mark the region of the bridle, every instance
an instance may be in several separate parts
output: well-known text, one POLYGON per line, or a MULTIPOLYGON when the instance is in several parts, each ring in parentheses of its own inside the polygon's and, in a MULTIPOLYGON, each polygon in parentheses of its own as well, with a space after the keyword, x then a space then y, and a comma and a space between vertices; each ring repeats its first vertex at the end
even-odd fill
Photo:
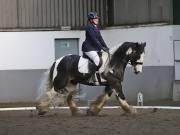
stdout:
MULTIPOLYGON (((139 62, 137 61, 131 60, 131 56, 129 55, 128 54, 126 58, 122 60, 122 62, 127 63, 127 57, 129 57, 128 60, 129 58, 128 64, 133 65, 131 66, 136 65, 143 65, 143 62, 139 62)), ((111 55, 109 51, 108 53, 108 59, 110 60, 112 53, 111 55)))
POLYGON ((130 55, 129 57, 129 61, 128 64, 133 65, 131 66, 136 65, 143 65, 143 62, 139 62, 132 59, 130 55))
POLYGON ((134 62, 130 62, 132 66, 133 65, 143 65, 143 62, 139 62, 135 61, 134 62))

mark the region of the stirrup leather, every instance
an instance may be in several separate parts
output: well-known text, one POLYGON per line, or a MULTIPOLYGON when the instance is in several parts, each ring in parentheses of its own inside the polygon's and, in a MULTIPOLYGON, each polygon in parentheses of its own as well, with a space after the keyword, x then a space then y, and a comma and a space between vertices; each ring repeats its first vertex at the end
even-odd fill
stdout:
POLYGON ((93 85, 93 84, 98 85, 102 84, 101 83, 101 77, 98 71, 96 71, 96 73, 91 76, 89 80, 89 83, 93 85))

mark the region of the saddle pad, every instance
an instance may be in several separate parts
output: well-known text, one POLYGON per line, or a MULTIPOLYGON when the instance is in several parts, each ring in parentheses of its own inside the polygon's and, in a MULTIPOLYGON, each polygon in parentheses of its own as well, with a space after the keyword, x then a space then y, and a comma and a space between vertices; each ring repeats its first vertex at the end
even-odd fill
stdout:
POLYGON ((80 58, 78 64, 78 71, 81 73, 89 73, 89 69, 88 65, 89 65, 88 59, 81 57, 80 58))
POLYGON ((102 54, 102 64, 100 68, 99 69, 99 73, 105 72, 104 71, 106 67, 109 62, 108 53, 104 52, 102 54))

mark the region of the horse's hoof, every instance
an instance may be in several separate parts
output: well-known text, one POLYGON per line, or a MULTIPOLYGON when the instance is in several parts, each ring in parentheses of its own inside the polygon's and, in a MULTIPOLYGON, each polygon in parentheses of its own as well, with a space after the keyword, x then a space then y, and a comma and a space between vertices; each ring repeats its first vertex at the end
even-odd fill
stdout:
POLYGON ((72 111, 72 116, 82 116, 83 114, 82 110, 78 110, 80 109, 77 110, 73 112, 72 111))
POLYGON ((125 113, 125 115, 133 114, 137 114, 137 109, 132 107, 132 106, 127 107, 129 108, 123 108, 123 109, 125 113))
POLYGON ((99 114, 95 112, 94 112, 89 109, 87 109, 87 116, 97 116, 99 114))
POLYGON ((152 112, 154 113, 158 111, 158 108, 153 108, 152 112))
POLYGON ((49 110, 45 109, 41 109, 43 108, 39 106, 36 106, 36 110, 38 111, 38 115, 40 116, 44 116, 47 112, 49 110))
POLYGON ((133 114, 137 114, 137 109, 132 107, 130 107, 130 113, 133 114))
POLYGON ((129 111, 125 111, 122 115, 121 113, 121 116, 136 116, 137 112, 136 108, 130 108, 129 111))
POLYGON ((38 114, 41 118, 43 116, 48 112, 44 111, 39 111, 38 114))
POLYGON ((130 116, 130 113, 124 112, 120 115, 123 116, 127 116, 125 117, 130 116))

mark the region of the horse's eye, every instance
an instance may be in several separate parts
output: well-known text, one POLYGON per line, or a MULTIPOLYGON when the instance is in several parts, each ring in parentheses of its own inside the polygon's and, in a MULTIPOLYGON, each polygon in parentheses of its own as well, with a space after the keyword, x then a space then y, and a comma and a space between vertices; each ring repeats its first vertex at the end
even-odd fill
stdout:
POLYGON ((135 54, 136 52, 136 50, 134 50, 133 49, 132 54, 135 54))

